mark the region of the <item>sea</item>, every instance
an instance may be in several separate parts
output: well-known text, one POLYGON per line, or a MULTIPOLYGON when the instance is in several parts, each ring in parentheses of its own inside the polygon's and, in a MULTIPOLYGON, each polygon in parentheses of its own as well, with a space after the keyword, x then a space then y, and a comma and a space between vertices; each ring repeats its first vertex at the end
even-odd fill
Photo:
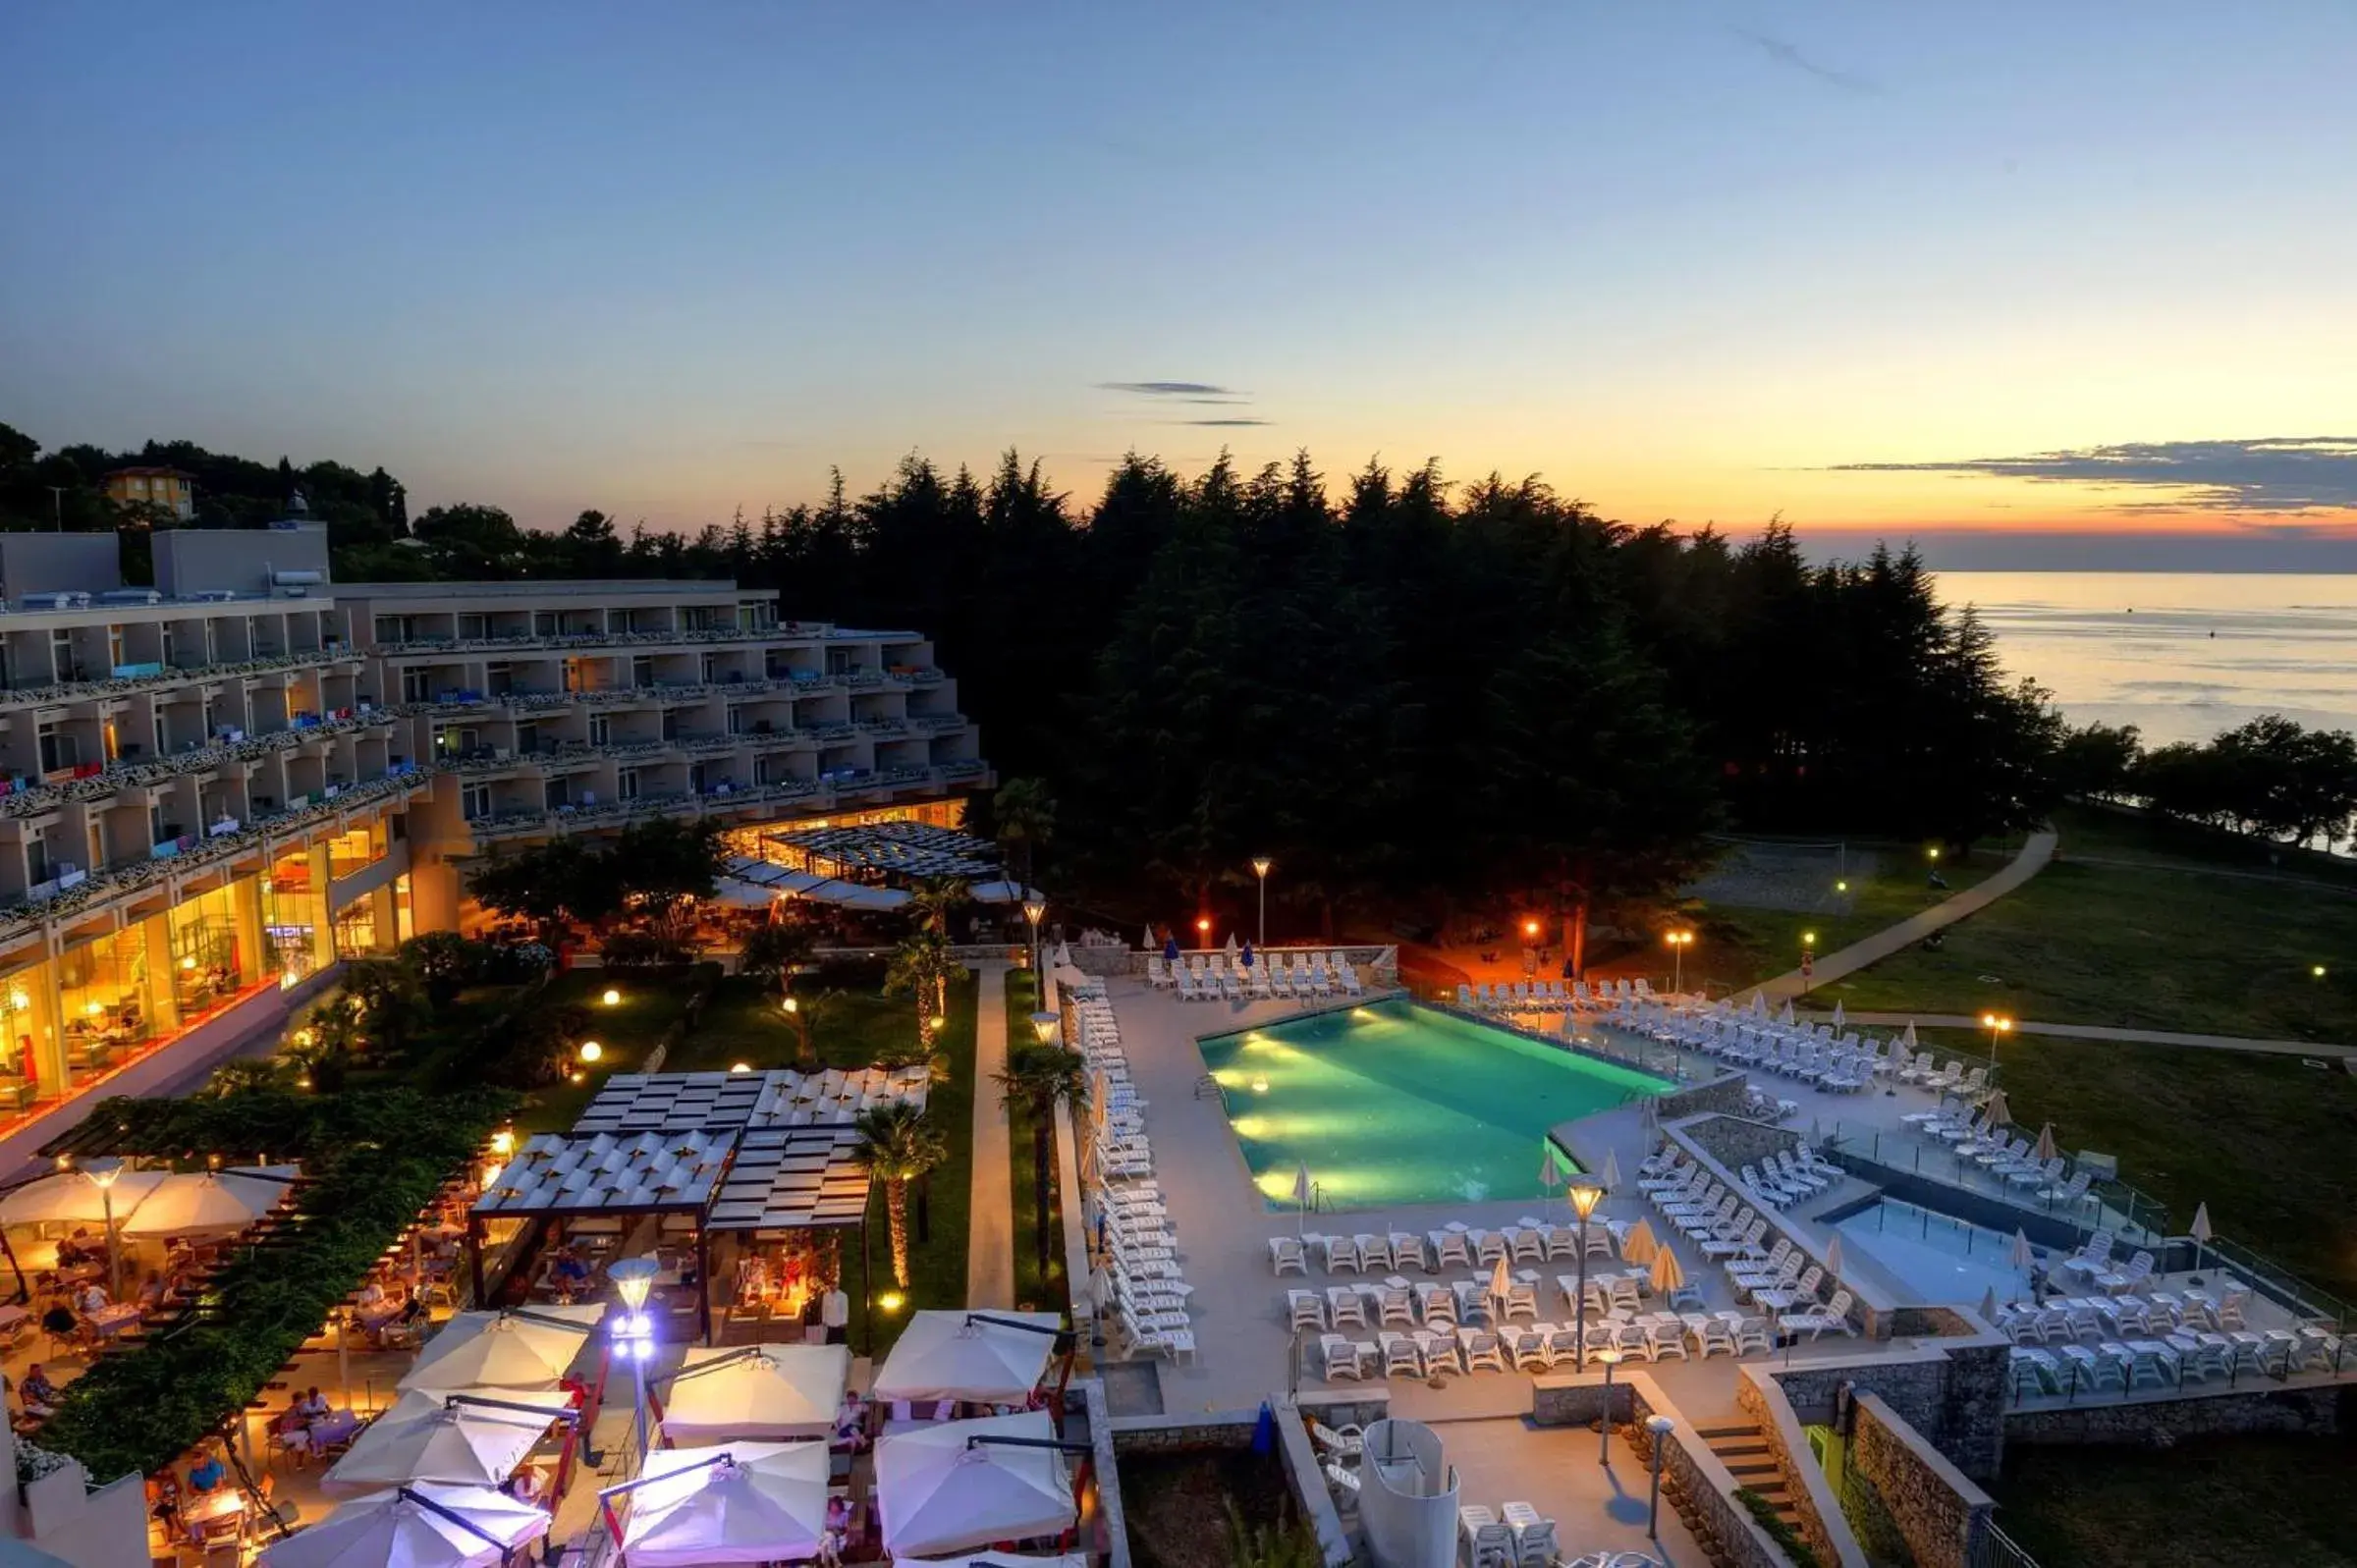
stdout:
POLYGON ((2035 677, 2073 723, 2135 724, 2148 747, 2182 740, 2199 742, 2264 714, 2280 714, 2307 726, 2357 731, 2357 574, 2226 574, 2110 572, 1940 572, 1940 595, 1948 605, 1974 605, 1998 638, 2001 655, 2011 674, 2035 677))

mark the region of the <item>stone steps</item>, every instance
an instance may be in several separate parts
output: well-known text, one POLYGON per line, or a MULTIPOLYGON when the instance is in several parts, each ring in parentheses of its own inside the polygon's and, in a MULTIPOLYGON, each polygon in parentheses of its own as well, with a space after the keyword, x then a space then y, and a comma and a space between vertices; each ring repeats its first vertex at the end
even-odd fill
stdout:
POLYGON ((1800 1517, 1793 1505, 1779 1463, 1761 1429, 1755 1424, 1731 1423, 1696 1429, 1696 1434, 1732 1476, 1738 1487, 1751 1489, 1769 1502, 1780 1519, 1797 1529, 1800 1517))

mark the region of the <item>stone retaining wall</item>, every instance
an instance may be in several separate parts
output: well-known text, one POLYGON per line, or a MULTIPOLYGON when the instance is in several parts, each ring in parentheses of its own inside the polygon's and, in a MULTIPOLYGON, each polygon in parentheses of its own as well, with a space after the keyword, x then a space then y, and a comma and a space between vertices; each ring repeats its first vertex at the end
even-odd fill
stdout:
MULTIPOLYGON (((1743 1117, 1740 1095, 1733 1110, 1705 1114, 1678 1127, 1694 1146, 1711 1155, 1730 1175, 1746 1164, 1756 1164, 1770 1155, 1794 1149, 1801 1140, 1797 1131, 1743 1117)), ((1663 1108, 1664 1121, 1672 1120, 1666 1096, 1663 1108)), ((1705 1085, 1706 1091, 1718 1085, 1705 1085)))
POLYGON ((1108 1568, 1130 1568, 1124 1507, 1121 1489, 1116 1447, 1107 1401, 1100 1380, 1088 1379, 1069 1384, 1065 1397, 1068 1416, 1077 1404, 1087 1423, 1099 1506, 1099 1516, 1108 1543, 1108 1568))
POLYGON ((1787 1494, 1799 1518, 1799 1535, 1823 1563, 1847 1568, 1866 1568, 1867 1560, 1790 1405, 1773 1379, 1758 1365, 1738 1368, 1736 1407, 1757 1424, 1785 1483, 1787 1494))
POLYGON ((2348 1387, 2231 1390, 2161 1400, 2016 1411, 2005 1419, 2006 1440, 2038 1444, 2133 1444, 2200 1435, 2260 1433, 2334 1435, 2351 1428, 2342 1407, 2352 1396, 2348 1387))
POLYGON ((1661 1096, 1656 1102, 1657 1114, 1663 1123, 1703 1114, 1741 1116, 1747 1106, 1748 1076, 1733 1070, 1714 1079, 1661 1096))
MULTIPOLYGON (((1350 1546, 1302 1419, 1304 1412, 1280 1396, 1270 1400, 1277 1428, 1278 1455, 1298 1516, 1310 1526, 1318 1541, 1327 1568, 1341 1568, 1351 1560, 1350 1546)), ((1195 1415, 1114 1418, 1109 1424, 1113 1455, 1249 1449, 1259 1417, 1258 1407, 1247 1411, 1209 1412, 1195 1415)), ((1113 1568, 1126 1568, 1125 1561, 1114 1563, 1113 1568)))
POLYGON ((2008 1430, 2006 1414, 2009 1343, 1992 1329, 1955 1337, 1951 1343, 1909 1351, 1887 1349, 1881 1354, 1827 1358, 1764 1371, 1775 1379, 1801 1420, 1830 1423, 1836 1419, 1842 1392, 1873 1392, 1967 1476, 1982 1480, 1997 1475, 2008 1430))
POLYGON ((1855 1397, 1846 1462, 1859 1478, 1871 1485, 1920 1568, 1965 1568, 1968 1550, 1995 1506, 1989 1495, 1964 1476, 1876 1393, 1861 1390, 1855 1397))

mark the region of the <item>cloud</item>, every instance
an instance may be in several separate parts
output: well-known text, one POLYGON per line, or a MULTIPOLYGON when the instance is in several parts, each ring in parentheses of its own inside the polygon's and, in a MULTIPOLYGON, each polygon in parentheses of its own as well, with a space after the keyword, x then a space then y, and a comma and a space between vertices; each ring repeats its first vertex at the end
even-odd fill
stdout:
POLYGON ((1191 401, 1200 401, 1206 398, 1231 400, 1241 396, 1233 389, 1210 383, 1174 380, 1150 381, 1112 381, 1095 384, 1101 390, 1148 396, 1185 398, 1191 401))
POLYGON ((1208 418, 1177 421, 1180 424, 1205 427, 1249 427, 1270 425, 1272 421, 1259 417, 1230 417, 1208 418))
POLYGON ((1779 64, 1811 77, 1828 85, 1852 93, 1870 94, 1882 91, 1878 83, 1869 79, 1823 66, 1803 55, 1796 46, 1787 41, 1742 28, 1729 29, 1779 64))
MULTIPOLYGON (((2357 436, 2313 436, 2120 444, 2009 457, 1912 462, 1862 462, 1831 465, 1830 472, 1939 472, 1958 477, 2004 477, 2117 491, 2157 493, 2113 504, 2105 511, 2293 514, 2357 509, 2357 436)), ((2271 528, 2297 526, 2269 522, 2271 528)))

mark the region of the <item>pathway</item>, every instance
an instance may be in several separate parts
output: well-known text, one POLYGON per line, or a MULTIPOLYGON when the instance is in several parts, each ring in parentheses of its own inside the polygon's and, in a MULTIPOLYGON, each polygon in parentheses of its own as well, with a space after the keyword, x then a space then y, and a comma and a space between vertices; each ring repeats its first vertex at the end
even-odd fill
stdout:
MULTIPOLYGON (((2050 830, 2031 835, 2012 861, 1975 886, 1962 891, 1905 920, 1815 959, 1810 985, 1820 986, 1869 966, 1980 910, 2026 883, 2053 859, 2058 837, 2050 830)), ((1766 981, 1755 989, 1773 1000, 1803 995, 1803 980, 1797 968, 1766 981)), ((1737 995, 1747 1001, 1749 991, 1737 995)))
MULTIPOLYGON (((2009 1032, 2058 1038, 2111 1042, 2153 1044, 2251 1053, 2312 1056, 2357 1055, 2357 1046, 2323 1042, 2249 1038, 2080 1024, 2015 1022, 2009 1032)), ((1968 1015, 1932 1015, 1897 1012, 1844 1011, 1844 1018, 1850 1024, 1895 1028, 1914 1022, 1917 1026, 1976 1030, 1983 1028, 1979 1019, 1968 1015)))
POLYGON ((975 965, 978 975, 975 1068, 966 1306, 1010 1310, 1014 1304, 1013 1262, 1014 1248, 1011 1171, 1011 1133, 1006 1105, 996 1077, 1007 1067, 1006 978, 1009 966, 1004 960, 986 960, 975 965))

